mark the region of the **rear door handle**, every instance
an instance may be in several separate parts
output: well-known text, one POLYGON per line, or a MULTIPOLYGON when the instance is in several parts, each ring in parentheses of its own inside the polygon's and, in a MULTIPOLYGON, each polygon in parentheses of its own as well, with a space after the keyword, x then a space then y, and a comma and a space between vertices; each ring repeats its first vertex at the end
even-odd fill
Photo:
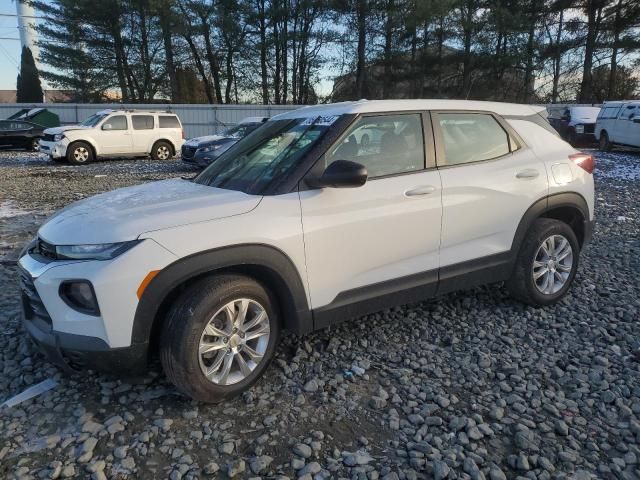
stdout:
POLYGON ((539 176, 539 171, 535 169, 526 169, 521 171, 516 174, 516 178, 523 179, 530 179, 535 178, 539 176))
POLYGON ((436 187, 429 185, 425 185, 427 186, 422 186, 416 187, 410 190, 405 191, 405 196, 411 197, 412 196, 416 196, 427 195, 432 193, 436 191, 436 187))

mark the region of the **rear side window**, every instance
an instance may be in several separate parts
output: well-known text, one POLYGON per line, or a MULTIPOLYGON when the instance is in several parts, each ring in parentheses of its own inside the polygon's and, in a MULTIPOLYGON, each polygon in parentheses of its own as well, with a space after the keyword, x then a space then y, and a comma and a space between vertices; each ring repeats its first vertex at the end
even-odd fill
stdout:
POLYGON ((503 156, 518 148, 517 144, 492 115, 480 113, 437 113, 436 122, 440 130, 442 147, 444 155, 444 163, 441 154, 439 162, 448 165, 455 165, 493 159, 503 156))
POLYGON ((134 130, 145 130, 154 128, 154 117, 151 115, 131 115, 132 123, 134 130))
POLYGON ((166 115, 164 116, 159 116, 159 128, 180 128, 180 124, 176 116, 171 115, 171 116, 166 115))

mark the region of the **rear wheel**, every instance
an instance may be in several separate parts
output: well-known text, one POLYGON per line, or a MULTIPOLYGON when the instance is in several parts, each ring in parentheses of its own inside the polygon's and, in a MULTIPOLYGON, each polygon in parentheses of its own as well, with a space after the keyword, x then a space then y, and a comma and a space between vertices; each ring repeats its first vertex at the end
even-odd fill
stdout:
POLYGON ((170 159, 173 155, 173 151, 172 147, 168 142, 164 141, 159 141, 154 144, 151 153, 151 157, 155 160, 166 160, 170 159))
POLYGON ((247 389, 260 378, 273 357, 279 334, 279 324, 276 304, 267 290, 251 278, 238 275, 226 274, 206 279, 193 285, 181 295, 171 309, 161 335, 160 346, 160 356, 165 373, 170 381, 183 392, 195 400, 214 403, 239 394, 247 389))
POLYGON ((90 145, 85 142, 78 141, 71 144, 67 149, 67 161, 74 165, 82 165, 87 164, 93 161, 94 157, 93 152, 90 145))
POLYGON ((518 255, 513 275, 507 282, 507 286, 514 297, 528 304, 539 307, 553 304, 560 300, 567 292, 576 274, 580 249, 575 234, 569 225, 558 220, 541 218, 536 220, 528 232, 518 255))
POLYGON ((602 131, 600 136, 599 143, 599 149, 602 151, 610 151, 612 147, 608 135, 606 131, 602 131))

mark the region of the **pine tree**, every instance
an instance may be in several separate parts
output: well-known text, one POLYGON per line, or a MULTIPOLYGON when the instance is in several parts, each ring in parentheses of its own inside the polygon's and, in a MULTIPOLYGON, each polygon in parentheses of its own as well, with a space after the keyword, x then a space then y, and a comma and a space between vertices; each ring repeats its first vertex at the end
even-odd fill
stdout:
POLYGON ((21 57, 21 67, 17 79, 17 102, 22 103, 43 103, 43 92, 39 74, 31 49, 23 45, 21 57))

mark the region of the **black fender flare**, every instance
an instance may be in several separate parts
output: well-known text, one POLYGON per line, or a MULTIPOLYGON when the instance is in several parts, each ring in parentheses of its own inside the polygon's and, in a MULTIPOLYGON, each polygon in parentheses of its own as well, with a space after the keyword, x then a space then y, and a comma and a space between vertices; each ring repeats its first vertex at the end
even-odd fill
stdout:
POLYGON ((164 268, 149 282, 140 299, 135 313, 132 331, 131 344, 146 343, 150 341, 153 327, 164 301, 183 284, 197 277, 222 270, 250 271, 257 268, 268 277, 269 284, 265 285, 279 297, 284 328, 299 334, 308 332, 313 329, 312 315, 308 304, 306 292, 300 274, 288 256, 279 249, 261 244, 243 244, 204 251, 182 258, 164 268))
POLYGON ((563 192, 544 197, 532 204, 523 216, 516 230, 512 244, 511 251, 514 260, 518 253, 521 245, 527 232, 535 220, 543 216, 548 212, 558 208, 565 207, 572 208, 579 212, 582 218, 585 236, 583 242, 584 245, 590 240, 591 232, 591 225, 588 205, 584 197, 580 194, 576 192, 563 192))

